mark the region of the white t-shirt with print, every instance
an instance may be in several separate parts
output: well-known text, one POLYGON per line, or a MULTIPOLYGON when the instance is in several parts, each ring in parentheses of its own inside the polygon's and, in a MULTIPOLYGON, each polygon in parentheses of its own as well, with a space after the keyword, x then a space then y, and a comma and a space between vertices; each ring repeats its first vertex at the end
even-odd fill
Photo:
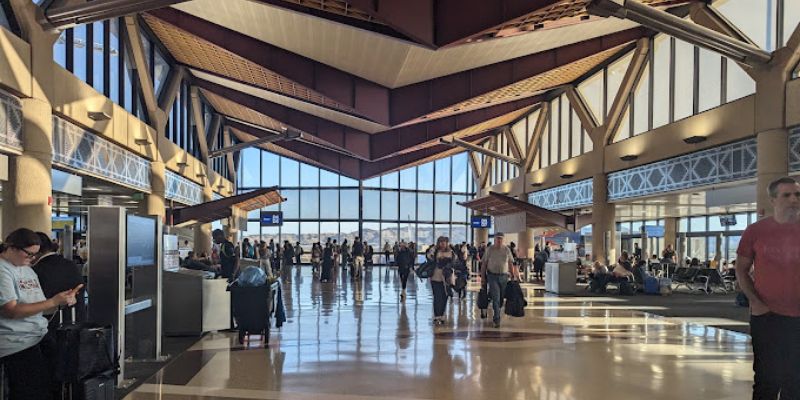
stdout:
MULTIPOLYGON (((46 300, 40 285, 37 274, 29 266, 21 267, 14 266, 4 259, 0 258, 0 307, 12 301, 16 301, 22 304, 28 304, 40 302, 46 300)), ((26 349, 37 344, 47 332, 48 320, 40 314, 18 319, 11 319, 0 315, 0 358, 26 349)))

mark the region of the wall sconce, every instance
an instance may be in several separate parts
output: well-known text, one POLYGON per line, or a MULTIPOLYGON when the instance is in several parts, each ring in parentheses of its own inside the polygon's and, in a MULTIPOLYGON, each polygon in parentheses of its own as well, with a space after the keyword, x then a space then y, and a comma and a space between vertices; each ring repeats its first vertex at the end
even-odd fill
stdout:
POLYGON ((152 142, 147 138, 135 138, 134 141, 137 145, 147 146, 148 145, 152 144, 152 142))
POLYGON ((683 139, 684 142, 688 144, 698 144, 703 142, 707 140, 707 137, 703 136, 696 135, 694 136, 688 137, 683 139))
POLYGON ((196 175, 197 178, 205 178, 206 176, 207 175, 203 172, 198 172, 196 175))
POLYGON ((111 119, 110 115, 102 111, 91 111, 89 112, 88 113, 88 118, 98 122, 101 121, 107 121, 111 119))
POLYGON ((531 183, 531 186, 535 187, 539 187, 543 186, 543 182, 533 182, 535 183, 531 183))
POLYGON ((569 179, 574 177, 574 174, 566 173, 567 174, 562 174, 560 177, 563 179, 569 179))
POLYGON ((624 161, 628 162, 637 160, 638 159, 638 155, 632 154, 627 154, 629 155, 624 155, 619 158, 623 161, 624 161))

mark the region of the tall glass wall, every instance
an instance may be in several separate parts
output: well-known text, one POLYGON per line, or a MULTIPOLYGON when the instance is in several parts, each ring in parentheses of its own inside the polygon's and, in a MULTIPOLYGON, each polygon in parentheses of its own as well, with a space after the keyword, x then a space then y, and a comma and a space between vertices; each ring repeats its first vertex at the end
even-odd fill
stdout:
POLYGON ((736 224, 732 226, 722 226, 719 215, 701 216, 684 218, 680 218, 678 224, 678 232, 687 234, 687 258, 699 258, 702 261, 710 260, 716 257, 717 239, 718 234, 723 234, 722 253, 721 259, 729 262, 736 259, 736 251, 743 232, 748 225, 757 221, 756 212, 735 214, 736 224))
POLYGON ((449 236, 453 242, 468 242, 472 236, 469 228, 470 212, 456 203, 472 199, 471 186, 472 176, 466 152, 432 162, 390 173, 361 182, 306 164, 256 148, 249 148, 242 151, 238 170, 240 193, 262 187, 278 186, 283 197, 287 199, 283 204, 270 207, 266 210, 283 212, 284 222, 282 227, 260 227, 258 210, 248 215, 248 226, 239 238, 299 242, 308 251, 314 242, 323 242, 328 238, 352 241, 358 235, 374 247, 378 254, 386 241, 392 243, 402 240, 416 242, 420 251, 432 244, 437 236, 449 236))

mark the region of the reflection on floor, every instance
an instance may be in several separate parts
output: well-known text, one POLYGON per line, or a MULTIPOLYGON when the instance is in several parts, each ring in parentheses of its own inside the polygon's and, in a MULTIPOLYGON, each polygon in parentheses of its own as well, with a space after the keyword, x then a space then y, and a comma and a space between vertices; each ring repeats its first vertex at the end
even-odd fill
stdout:
POLYGON ((448 306, 449 323, 433 327, 431 291, 427 283, 410 279, 407 300, 400 301, 397 271, 379 267, 366 274, 365 282, 355 284, 340 274, 333 283, 319 283, 306 267, 283 286, 289 322, 279 331, 274 329, 268 347, 241 348, 232 334, 210 334, 127 397, 131 400, 170 399, 341 399, 651 399, 748 399, 752 377, 748 335, 625 309, 623 300, 592 297, 552 297, 532 288, 528 289, 529 303, 525 318, 504 318, 500 329, 491 328, 491 320, 480 320, 472 291, 465 300, 453 299, 448 306))

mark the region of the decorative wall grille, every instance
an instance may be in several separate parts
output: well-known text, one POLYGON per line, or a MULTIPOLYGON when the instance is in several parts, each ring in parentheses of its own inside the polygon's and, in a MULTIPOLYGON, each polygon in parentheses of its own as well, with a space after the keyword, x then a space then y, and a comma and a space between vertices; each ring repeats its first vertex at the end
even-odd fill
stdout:
POLYGON ((638 197, 720 183, 752 178, 756 176, 757 169, 756 160, 756 141, 755 138, 729 144, 625 170, 608 174, 609 201, 638 197))
POLYGON ((19 99, 5 92, 0 91, 0 146, 4 146, 18 151, 22 151, 22 132, 23 126, 22 107, 19 99))
POLYGON ((166 174, 166 192, 165 196, 167 200, 172 200, 190 206, 199 204, 203 202, 203 190, 201 186, 182 176, 167 169, 166 174))
POLYGON ((790 128, 789 147, 789 167, 790 171, 800 171, 800 126, 790 128))
POLYGON ((126 186, 149 193, 151 189, 149 161, 99 136, 89 132, 59 117, 53 116, 53 163, 80 173, 87 173, 126 186))
POLYGON ((529 194, 528 202, 537 206, 555 211, 578 208, 592 205, 593 189, 593 179, 588 179, 535 192, 529 194))

